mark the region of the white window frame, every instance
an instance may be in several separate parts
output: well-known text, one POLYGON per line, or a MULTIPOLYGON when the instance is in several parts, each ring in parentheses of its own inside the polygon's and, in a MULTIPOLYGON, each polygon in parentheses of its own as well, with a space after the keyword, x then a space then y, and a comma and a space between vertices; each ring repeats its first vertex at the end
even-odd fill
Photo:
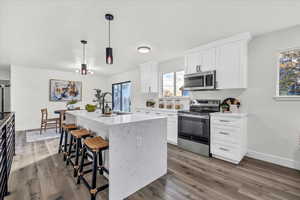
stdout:
POLYGON ((160 91, 159 89, 160 93, 160 98, 190 98, 187 96, 176 96, 176 73, 179 72, 184 71, 184 69, 179 69, 175 71, 164 72, 160 72, 159 76, 160 78, 159 85, 160 91), (169 97, 164 96, 163 91, 163 75, 168 73, 174 73, 174 84, 173 82, 174 86, 174 95, 169 97))

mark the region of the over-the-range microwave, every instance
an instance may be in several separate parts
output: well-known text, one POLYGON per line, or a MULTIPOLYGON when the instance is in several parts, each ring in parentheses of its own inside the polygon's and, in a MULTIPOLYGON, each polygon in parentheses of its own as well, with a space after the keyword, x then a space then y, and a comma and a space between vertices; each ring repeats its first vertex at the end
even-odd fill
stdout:
POLYGON ((211 70, 213 71, 197 72, 199 73, 188 74, 184 75, 184 89, 187 90, 212 90, 216 89, 216 70, 211 70))

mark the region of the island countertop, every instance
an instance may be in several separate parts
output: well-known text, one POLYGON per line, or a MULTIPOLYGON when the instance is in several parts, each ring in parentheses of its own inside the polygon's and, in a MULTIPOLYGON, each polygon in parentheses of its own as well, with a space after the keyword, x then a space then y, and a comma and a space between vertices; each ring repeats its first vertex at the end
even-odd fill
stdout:
POLYGON ((94 121, 95 121, 102 124, 107 126, 111 126, 123 124, 127 124, 156 119, 166 118, 166 116, 148 115, 140 113, 132 113, 117 115, 110 116, 108 117, 98 112, 88 112, 85 110, 75 110, 77 111, 65 112, 68 114, 72 115, 76 117, 80 117, 94 121))
POLYGON ((88 129, 94 134, 101 137, 109 142, 109 147, 106 151, 105 149, 103 158, 104 160, 103 165, 109 170, 109 174, 105 174, 109 180, 109 200, 120 200, 124 199, 161 177, 167 173, 167 117, 148 114, 137 113, 116 115, 111 117, 104 117, 100 112, 88 112, 84 110, 79 110, 77 111, 66 112, 66 123, 75 123, 78 127, 88 129))

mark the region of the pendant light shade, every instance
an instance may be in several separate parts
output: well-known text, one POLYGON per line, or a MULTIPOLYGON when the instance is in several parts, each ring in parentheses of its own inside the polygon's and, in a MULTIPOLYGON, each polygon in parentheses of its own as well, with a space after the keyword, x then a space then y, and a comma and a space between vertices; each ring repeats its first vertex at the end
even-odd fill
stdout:
POLYGON ((113 64, 113 50, 110 45, 111 44, 110 37, 110 20, 111 22, 114 18, 113 15, 109 14, 107 14, 106 13, 105 18, 108 22, 108 47, 106 49, 106 64, 110 64, 109 65, 113 64))
POLYGON ((82 62, 80 70, 79 69, 75 71, 81 74, 82 75, 93 74, 93 72, 87 69, 86 58, 86 51, 85 46, 87 43, 87 41, 83 40, 79 41, 81 42, 83 49, 82 62))
POLYGON ((83 75, 87 75, 87 65, 85 64, 81 64, 81 74, 83 75))
POLYGON ((113 49, 109 47, 107 47, 106 50, 106 63, 109 64, 113 64, 113 49))

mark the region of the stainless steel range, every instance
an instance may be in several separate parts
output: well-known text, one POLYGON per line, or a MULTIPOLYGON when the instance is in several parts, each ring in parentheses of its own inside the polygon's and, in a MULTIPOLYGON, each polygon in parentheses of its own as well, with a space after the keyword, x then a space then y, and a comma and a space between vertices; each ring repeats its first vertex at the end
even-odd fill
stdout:
POLYGON ((191 101, 190 107, 190 111, 179 111, 178 116, 178 146, 189 151, 206 156, 210 156, 210 117, 209 113, 216 112, 220 112, 220 100, 201 100, 197 99, 191 101))

